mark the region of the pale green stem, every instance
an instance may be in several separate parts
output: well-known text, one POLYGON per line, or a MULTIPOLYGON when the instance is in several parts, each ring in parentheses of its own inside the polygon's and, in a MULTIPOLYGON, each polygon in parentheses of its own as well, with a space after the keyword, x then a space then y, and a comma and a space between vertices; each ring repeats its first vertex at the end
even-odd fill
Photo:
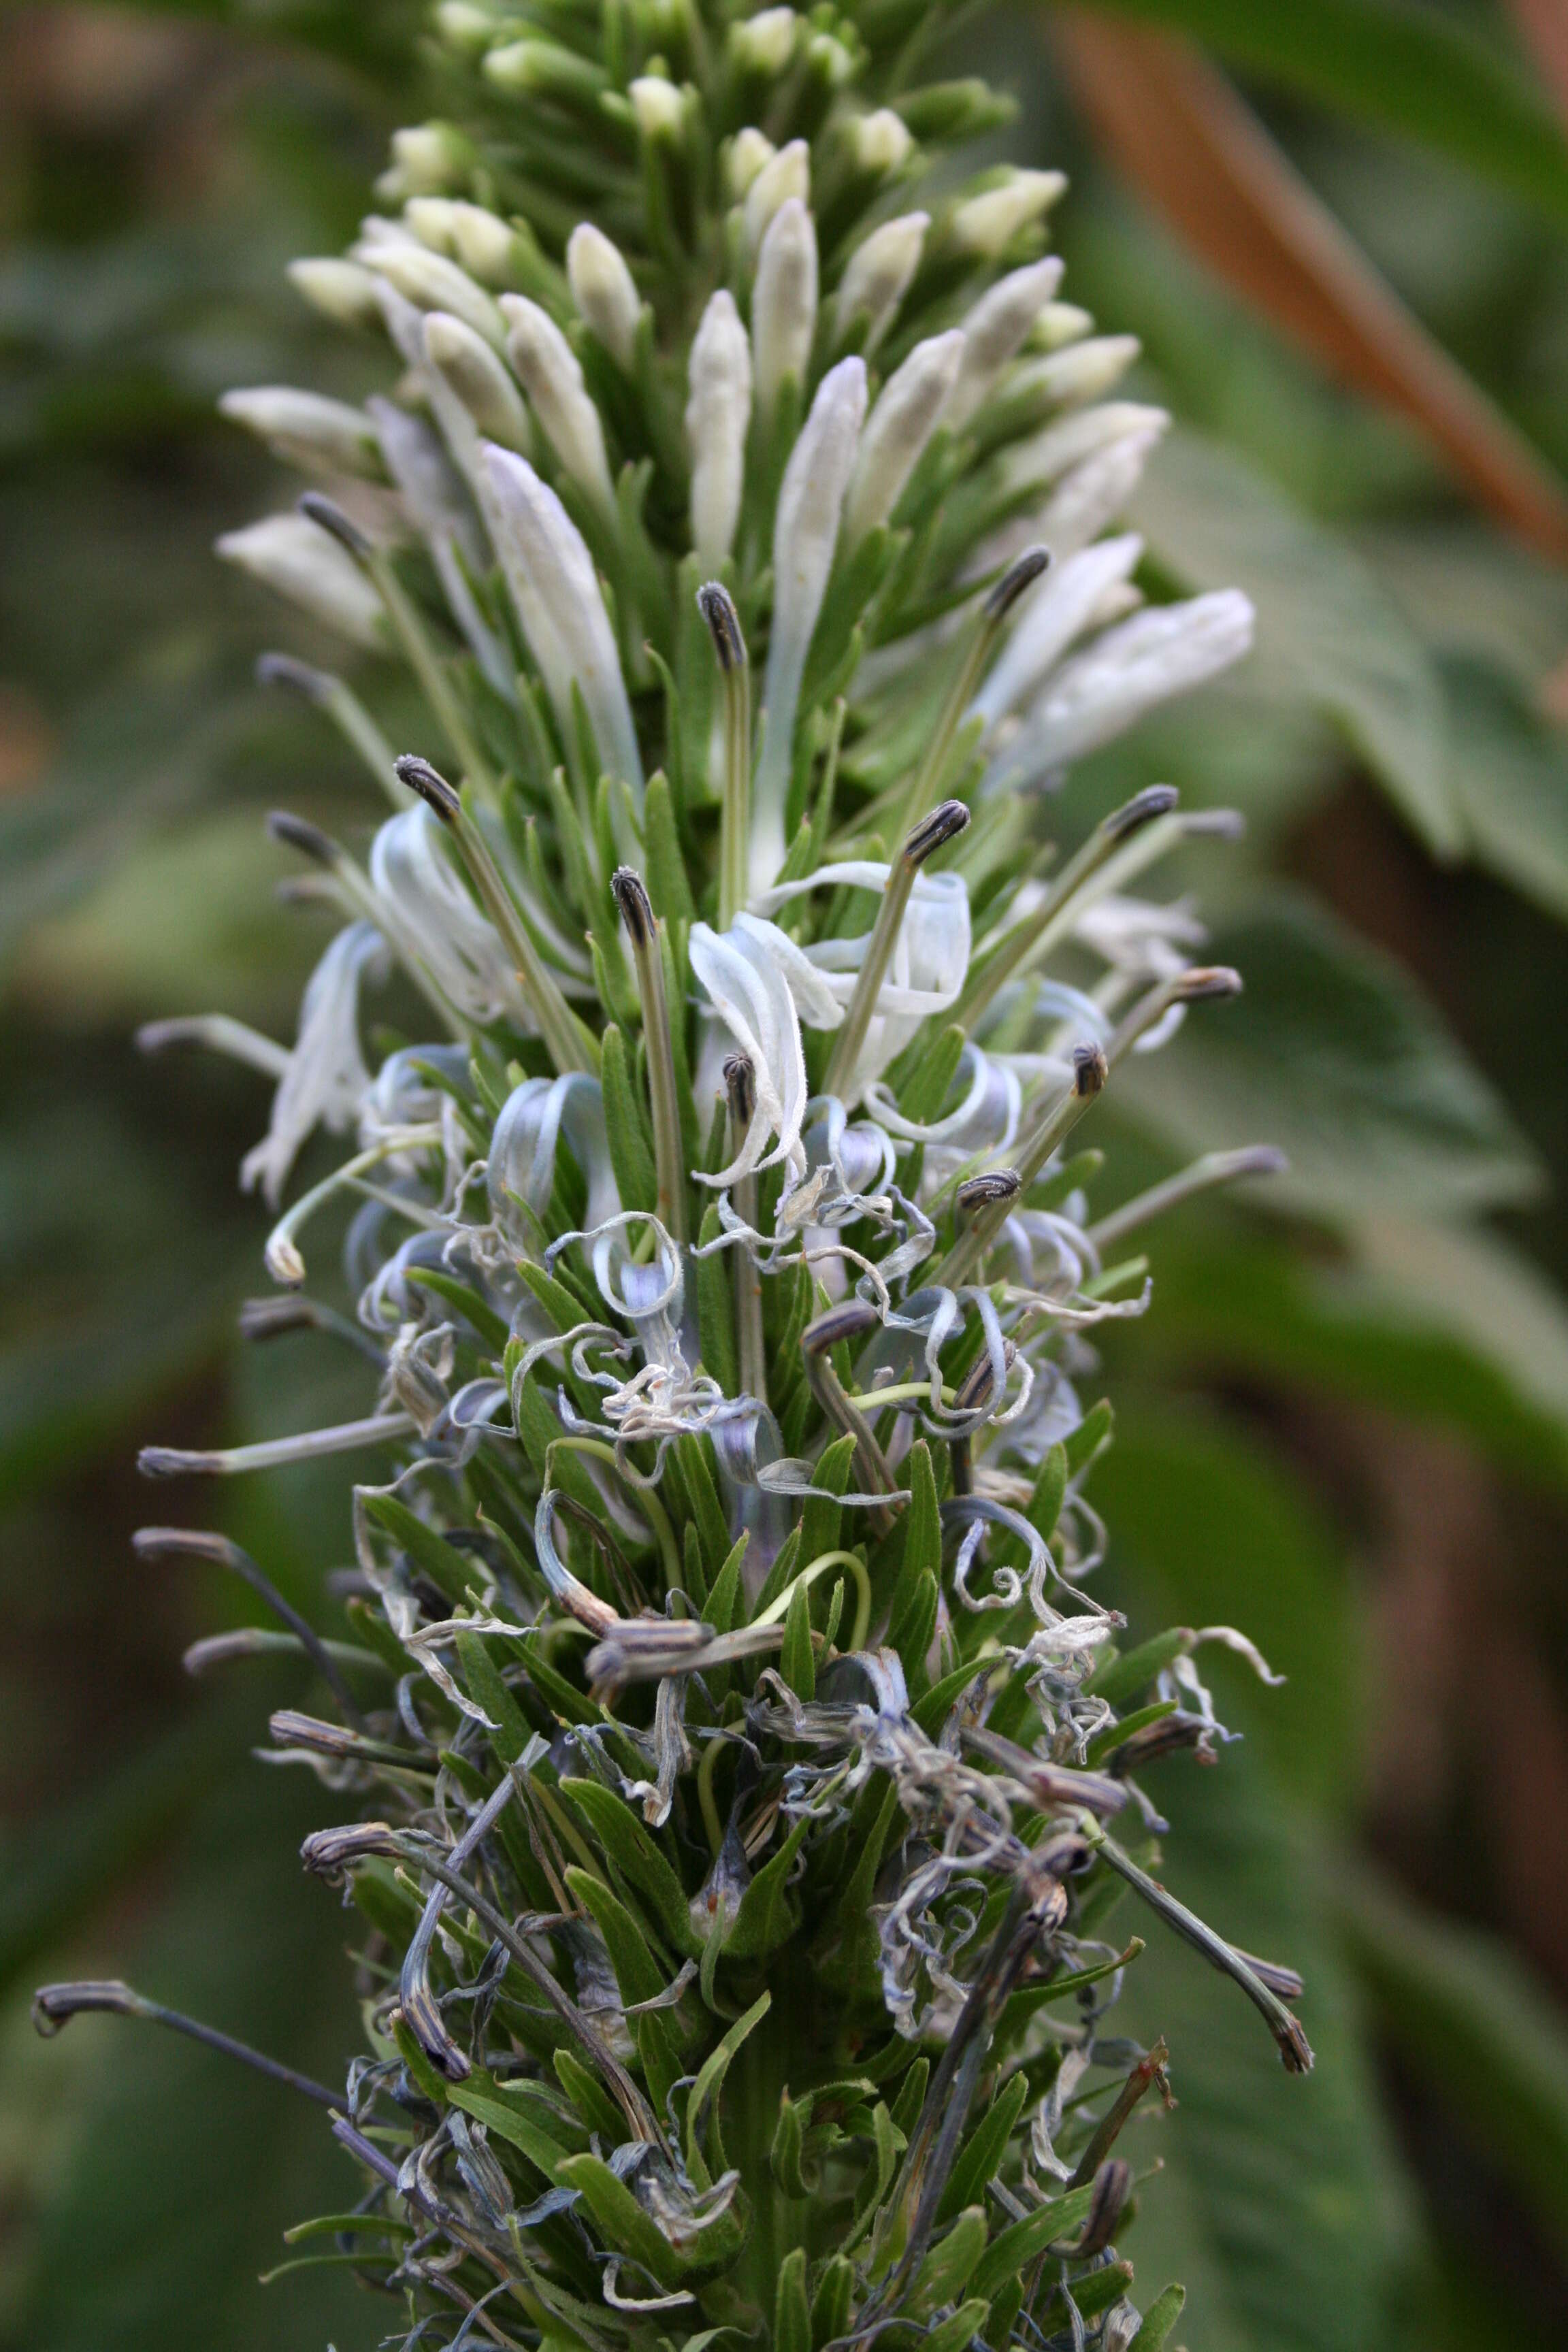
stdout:
POLYGON ((1283 1154, 1271 1146, 1255 1146, 1204 1155, 1184 1170, 1131 1199, 1086 1230, 1086 1237, 1100 1254, 1121 1241, 1128 1234, 1183 1202, 1207 1191, 1245 1177, 1284 1172, 1287 1163, 1283 1154))

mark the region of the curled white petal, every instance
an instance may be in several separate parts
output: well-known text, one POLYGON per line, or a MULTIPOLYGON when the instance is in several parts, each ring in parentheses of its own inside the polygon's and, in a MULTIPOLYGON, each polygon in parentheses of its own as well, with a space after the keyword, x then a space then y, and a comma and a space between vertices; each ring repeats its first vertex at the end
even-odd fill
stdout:
POLYGON ((756 1104, 751 1124, 731 1163, 714 1177, 700 1176, 700 1181, 725 1187, 756 1170, 784 1161, 797 1181, 806 1168, 801 1131, 808 1097, 799 1018, 790 980, 811 994, 813 1009, 837 1022, 839 1008, 809 967, 803 978, 801 951, 773 925, 744 912, 729 930, 720 935, 700 920, 693 925, 689 943, 690 966, 721 1021, 753 1066, 756 1104), (778 1139, 772 1151, 765 1150, 770 1135, 778 1139))
POLYGON ((488 1159, 487 1180, 491 1210, 503 1229, 510 1230, 514 1216, 513 1202, 521 1201, 539 1216, 546 1212, 554 1182, 557 1145, 563 1139, 587 1182, 586 1225, 591 1231, 619 1213, 621 1205, 609 1153, 599 1082, 578 1071, 555 1079, 526 1078, 508 1098, 496 1123, 488 1159))
POLYGON ((352 1130, 371 1082, 358 1034, 359 989, 366 971, 387 964, 385 945, 374 924, 358 920, 336 935, 310 976, 302 997, 298 1036, 274 1097, 268 1135, 244 1158, 240 1179, 247 1191, 259 1185, 269 1208, 277 1208, 287 1176, 302 1144, 319 1123, 338 1133, 352 1130))
POLYGON ((402 951, 426 969, 447 1001, 468 1019, 483 1025, 503 1016, 521 1027, 531 1028, 510 961, 495 930, 475 904, 452 862, 439 821, 422 801, 389 819, 377 832, 370 859, 371 879, 386 915, 387 927, 402 951))

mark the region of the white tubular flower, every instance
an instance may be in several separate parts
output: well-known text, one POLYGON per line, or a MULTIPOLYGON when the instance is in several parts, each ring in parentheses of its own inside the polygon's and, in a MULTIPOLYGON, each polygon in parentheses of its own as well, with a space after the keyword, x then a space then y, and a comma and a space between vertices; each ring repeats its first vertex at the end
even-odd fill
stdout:
POLYGON ((847 264, 836 298, 835 333, 842 339, 860 312, 868 317, 866 352, 873 351, 885 334, 918 268, 930 223, 930 214, 919 210, 886 222, 858 245, 847 264))
POLYGON ((614 636, 589 551, 558 499, 524 459, 486 444, 481 456, 500 559, 521 623, 563 728, 571 728, 573 683, 579 687, 605 768, 631 785, 640 805, 643 779, 635 730, 614 636))
POLYGON ((458 319, 446 312, 430 312, 423 317, 422 345, 426 360, 469 416, 477 431, 491 441, 528 455, 532 447, 531 429, 521 392, 510 373, 488 342, 458 319))
POLYGON ((417 240, 437 252, 450 255, 455 251, 453 236, 453 215, 457 208, 454 199, 440 195, 420 195, 412 197, 405 204, 402 216, 405 225, 417 240))
POLYGON ((592 223, 583 222, 574 228, 566 247, 567 273, 574 299, 585 323, 623 370, 631 371, 642 304, 628 267, 616 246, 592 223))
POLYGON ((402 952, 423 967, 453 1007, 468 1019, 483 1025, 503 1017, 525 1029, 531 1027, 510 959, 496 931, 474 902, 446 848, 441 824, 421 801, 387 821, 376 833, 370 859, 371 879, 386 916, 386 928, 402 952))
POLYGON ((693 545, 704 567, 716 572, 731 551, 741 508, 752 400, 751 348, 731 295, 721 288, 710 299, 693 341, 689 363, 690 394, 684 417, 692 464, 690 517, 693 545))
POLYGON ((777 151, 773 142, 758 128, 748 126, 740 131, 730 144, 725 158, 724 173, 726 187, 731 202, 739 203, 745 197, 757 176, 777 151))
POLYGON ((1169 422, 1168 411, 1147 404, 1125 401, 1106 403, 1077 412, 1057 421, 1007 453, 1003 465, 1003 485, 1009 489, 1031 483, 1045 486, 1061 478, 1070 467, 1124 436, 1163 432, 1169 422))
POLYGON ((581 366, 561 331, 540 306, 523 296, 503 295, 500 303, 509 329, 507 348, 541 425, 565 470, 605 509, 613 509, 614 496, 599 413, 584 387, 581 366))
POLYGON ((805 1155, 801 1137, 808 1094, 795 992, 799 990, 815 1026, 836 1027, 841 1013, 836 999, 791 940, 771 923, 743 912, 731 929, 719 935, 701 920, 693 924, 689 939, 689 965, 719 1017, 752 1065, 756 1100, 752 1120, 732 1163, 711 1177, 699 1173, 699 1181, 723 1188, 761 1169, 784 1161, 795 1181, 805 1172, 805 1155), (770 1135, 778 1139, 772 1151, 765 1150, 770 1135))
POLYGON ((919 343, 880 392, 864 432, 845 509, 844 533, 846 547, 854 547, 868 531, 889 518, 921 453, 943 416, 964 357, 965 333, 957 329, 919 343))
POLYGON ((457 257, 469 275, 483 285, 505 285, 511 273, 517 236, 509 225, 488 208, 463 200, 452 203, 448 215, 448 227, 457 257))
POLYGON ((369 921, 357 921, 337 934, 307 982, 301 1004, 298 1037, 274 1097, 268 1136, 244 1158, 240 1178, 246 1191, 259 1187, 269 1208, 276 1210, 297 1152, 319 1122, 336 1133, 352 1131, 371 1081, 357 1034, 360 981, 374 966, 386 967, 386 950, 380 934, 369 921))
POLYGON ((1142 554, 1143 541, 1136 534, 1126 534, 1083 550, 1053 565, 1021 602, 1011 635, 971 706, 971 714, 982 717, 988 730, 1033 694, 1075 639, 1098 618, 1106 594, 1128 580, 1142 554))
POLYGON ((411 197, 437 195, 459 180, 472 161, 467 141, 445 125, 432 123, 395 130, 390 142, 395 177, 403 190, 411 197))
POLYGON ((1016 381, 1017 391, 1038 392, 1069 410, 1106 397, 1142 352, 1139 339, 1131 335, 1106 335, 1076 341, 1030 365, 1016 381))
POLYGON ((312 308, 335 322, 355 329, 371 328, 380 323, 373 274, 356 262, 335 257, 299 258, 289 263, 287 273, 291 282, 312 308))
POLYGON ((743 220, 747 256, 754 267, 766 232, 782 205, 791 198, 808 205, 810 197, 810 152, 806 141, 795 139, 768 158, 752 179, 744 199, 743 220))
POLYGON ((496 301, 456 262, 430 249, 400 230, 389 237, 363 237, 355 250, 356 257, 376 274, 385 278, 404 299, 422 310, 443 310, 459 318, 499 351, 504 347, 505 332, 496 301))
POLYGON ((316 620, 365 648, 384 653, 392 647, 381 598, 348 553, 330 534, 300 514, 283 514, 266 518, 246 528, 223 535, 215 543, 216 553, 310 614, 316 620))
POLYGON ((773 79, 785 71, 793 55, 801 18, 792 7, 775 6, 732 24, 728 36, 731 58, 739 68, 773 79))
POLYGON ((628 91, 641 136, 647 142, 679 142, 684 130, 686 109, 680 89, 662 76, 644 76, 631 81, 628 91))
POLYGON ((771 415, 786 377, 803 382, 814 337, 817 306, 817 250, 813 218, 799 198, 789 198, 779 207, 762 241, 752 299, 752 332, 754 383, 758 405, 764 417, 771 415))
POLYGON ((1031 333, 1028 348, 1038 352, 1051 353, 1091 335, 1095 323, 1092 313, 1077 304, 1058 300, 1047 304, 1031 333))
POLYGON ((1002 278, 972 309, 963 321, 966 342, 963 365, 949 405, 948 419, 955 430, 966 423, 994 389, 1005 368, 1020 349, 1034 322, 1061 280, 1063 264, 1051 256, 1002 278))
POLYGON ((790 778, 795 718, 805 661, 830 572, 846 492, 853 472, 867 397, 865 362, 857 356, 841 362, 824 377, 786 468, 779 495, 773 541, 773 607, 765 685, 763 751, 754 783, 750 869, 753 889, 769 885, 784 856, 784 807, 790 778))
POLYGON ((903 120, 890 108, 882 108, 852 119, 846 131, 856 168, 863 173, 884 177, 898 169, 907 159, 915 142, 903 120))
POLYGON ((1186 693, 1243 657, 1253 641, 1254 611, 1249 599, 1239 590, 1224 590, 1138 614, 1112 629, 1061 667, 1028 717, 1005 763, 1011 772, 1042 775, 1115 738, 1158 704, 1186 693))
POLYGON ((1019 232, 1043 216, 1066 190, 1066 175, 1055 171, 1014 170, 1004 184, 959 204, 950 223, 952 238, 963 249, 987 259, 997 259, 1019 232))
MULTIPOLYGON (((952 1006, 961 992, 970 960, 972 933, 967 884, 957 872, 918 872, 868 1033, 845 1094, 846 1102, 855 1102, 930 1017, 952 1006)), ((825 940, 797 951, 826 985, 835 1006, 848 1005, 872 935, 869 931, 847 940, 825 940)), ((825 866, 804 880, 761 894, 757 905, 770 914, 790 899, 826 886, 844 886, 886 894, 891 868, 878 861, 848 861, 825 866)), ((815 1026, 837 1025, 814 1019, 807 1003, 801 1003, 802 1016, 815 1026)))
POLYGON ((1163 427, 1151 427, 1121 436, 1075 467, 1058 484, 1036 523, 1030 527, 1030 537, 1043 541, 1060 558, 1091 543, 1109 524, 1122 514, 1141 478, 1147 460, 1161 437, 1163 427))
POLYGON ((556 1176, 556 1145, 563 1139, 587 1184, 584 1226, 590 1232, 619 1214, 622 1205, 609 1155, 601 1090, 598 1081, 576 1071, 552 1080, 538 1077, 524 1079, 508 1098, 494 1127, 486 1171, 489 1204, 499 1225, 521 1244, 530 1240, 524 1221, 516 1213, 519 1202, 541 1217, 547 1212, 556 1176))
POLYGON ((374 428, 363 410, 331 397, 281 386, 264 386, 226 392, 218 402, 219 413, 258 436, 284 461, 318 473, 343 472, 378 479, 382 471, 374 428))
MULTIPOLYGON (((419 417, 388 401, 375 397, 370 404, 388 472, 398 489, 407 517, 425 541, 453 617, 496 691, 509 700, 515 693, 511 663, 484 617, 469 583, 488 567, 488 554, 462 476, 456 470, 444 437, 419 417)), ((478 449, 471 425, 464 436, 470 463, 478 449)))

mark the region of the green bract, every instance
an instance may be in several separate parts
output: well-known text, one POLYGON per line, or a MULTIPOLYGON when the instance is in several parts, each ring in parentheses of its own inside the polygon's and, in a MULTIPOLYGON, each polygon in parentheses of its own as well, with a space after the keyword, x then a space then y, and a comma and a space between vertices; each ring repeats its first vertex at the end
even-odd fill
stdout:
MULTIPOLYGON (((1218 1156, 1096 1224, 1086 1196, 1100 1160, 1068 1141, 1119 1066, 1237 978, 1189 961, 1191 915, 1136 896, 1136 881, 1192 829, 1166 788, 1146 791, 1056 864, 1039 819, 1071 761, 1245 651, 1251 614, 1234 592, 1142 609, 1137 539, 1111 529, 1164 419, 1110 394, 1136 349, 1062 300, 1043 225, 1062 183, 1038 171, 927 176, 933 153, 999 119, 979 84, 921 85, 920 52, 943 11, 900 1, 747 15, 672 0, 495 9, 449 1, 435 16, 447 120, 406 133, 352 255, 296 266, 310 299, 388 344, 387 395, 361 409, 274 386, 225 404, 316 478, 297 509, 232 534, 222 549, 355 646, 406 665, 427 703, 423 739, 395 761, 366 690, 279 655, 263 671, 320 703, 394 804, 364 860, 298 820, 275 820, 347 919, 310 982, 291 1052, 217 1016, 177 1024, 277 1076, 273 1118, 245 1172, 280 1213, 266 1256, 284 1296, 250 1320, 350 1328, 305 1293, 309 1219, 327 1199, 356 1198, 347 1263, 381 1385, 352 1424, 228 1455, 147 1454, 149 1471, 220 1470, 382 1444, 385 1481, 356 1488, 350 1645, 280 1610, 335 1706, 272 1723, 363 1818, 306 1843, 366 1915, 366 2053, 327 2104, 364 2188, 344 2249, 408 2310, 406 2342, 648 2347, 770 2333, 775 2347, 1163 2342, 1180 2291, 1139 2319, 1116 2242, 1133 2181, 1117 2137, 1165 2064, 1103 2023, 1136 1942, 1108 1917, 1127 1887, 1248 1994, 1295 2071, 1310 2063, 1287 1972, 1237 1954, 1155 1881, 1143 1764, 1221 1737, 1192 1654, 1226 1627, 1123 1642, 1123 1621, 1082 1590, 1104 1548, 1084 1486, 1111 1416, 1079 1403, 1096 1322, 1142 1310, 1144 1261, 1106 1255, 1174 1198, 1274 1163, 1267 1151, 1218 1156), (430 1039, 364 1060, 360 995, 397 969, 430 1039), (298 1149, 318 1123, 353 1138, 338 1172, 281 1208, 298 1149)), ((167 2018, 119 1986, 51 1989, 45 2021, 92 2004, 167 2018)))

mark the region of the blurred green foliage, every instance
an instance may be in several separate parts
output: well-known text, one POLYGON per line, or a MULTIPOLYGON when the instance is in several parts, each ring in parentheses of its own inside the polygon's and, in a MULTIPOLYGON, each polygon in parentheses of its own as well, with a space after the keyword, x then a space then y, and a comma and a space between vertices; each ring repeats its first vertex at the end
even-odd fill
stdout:
MULTIPOLYGON (((1470 514, 1412 434, 1326 384, 1172 246, 1097 162, 1048 68, 1048 9, 982 19, 962 39, 1024 101, 1014 152, 1073 170, 1062 229, 1072 297, 1144 340, 1142 385, 1181 417, 1138 499, 1153 571, 1196 587, 1239 582, 1258 603, 1260 650, 1240 674, 1077 771, 1066 834, 1157 775, 1248 816, 1247 843, 1203 864, 1215 955, 1246 971, 1245 999, 1143 1069, 1117 1112, 1129 1190, 1196 1150, 1269 1135, 1294 1166, 1269 1206, 1187 1208, 1153 1235, 1154 1308, 1105 1348, 1121 1427, 1095 1493, 1114 1536, 1110 1575, 1142 1614, 1246 1626, 1290 1681, 1274 1694, 1217 1663, 1223 1714, 1247 1738, 1247 1769, 1175 1759, 1169 1881, 1246 1946, 1302 1966, 1319 2073, 1287 2096, 1258 2038, 1189 1954, 1156 1947, 1132 1978, 1133 2027, 1172 2041, 1179 2108, 1148 2124, 1139 2266, 1187 2278, 1186 2339, 1213 2352, 1561 2342, 1568 2292, 1568 1921, 1521 1903, 1483 1849, 1503 1789, 1531 1787, 1546 1855, 1568 1849, 1568 1620, 1548 1580, 1568 1511, 1568 745, 1540 695, 1568 645, 1568 583, 1470 514), (1394 1570, 1417 1506, 1397 1438, 1415 1431, 1476 1496, 1475 1576, 1449 1601, 1442 1675, 1421 1646, 1446 1591, 1440 1540, 1394 1570), (1524 1754, 1497 1678, 1522 1641, 1544 1675, 1560 1740, 1524 1754), (1416 1804, 1386 1753, 1413 1658, 1432 1748, 1416 1804)), ((309 639, 208 559, 210 538, 278 496, 264 462, 211 413, 233 382, 297 382, 355 395, 355 356, 294 302, 282 267, 350 236, 394 125, 419 116, 413 6, 216 0, 178 8, 13 10, 0 28, 0 947, 7 992, 0 1110, 0 1583, 7 1636, 0 1660, 0 2338, 43 2352, 194 2343, 373 2345, 382 2315, 322 2268, 256 2289, 284 2226, 342 2186, 317 2118, 207 2056, 96 2021, 44 2053, 24 2025, 34 1974, 113 1969, 331 2080, 352 2039, 340 1917, 293 1866, 320 1792, 260 1772, 247 1745, 290 1679, 255 1666, 188 1696, 174 1665, 183 1640, 244 1613, 234 1594, 131 1562, 135 1440, 244 1438, 331 1417, 331 1366, 292 1339, 245 1363, 228 1338, 260 1241, 234 1171, 264 1117, 260 1083, 223 1065, 135 1062, 126 1040, 137 1019, 212 1004, 286 1035, 316 923, 266 906, 265 806, 371 820, 331 742, 248 683, 259 645, 309 639)), ((1114 12, 1193 31, 1244 76, 1279 138, 1406 299, 1553 461, 1568 471, 1568 152, 1493 10, 1392 0, 1128 0, 1114 12)), ((345 1481, 334 1471, 224 1496, 226 1520, 297 1599, 313 1592, 346 1542, 345 1481)))

